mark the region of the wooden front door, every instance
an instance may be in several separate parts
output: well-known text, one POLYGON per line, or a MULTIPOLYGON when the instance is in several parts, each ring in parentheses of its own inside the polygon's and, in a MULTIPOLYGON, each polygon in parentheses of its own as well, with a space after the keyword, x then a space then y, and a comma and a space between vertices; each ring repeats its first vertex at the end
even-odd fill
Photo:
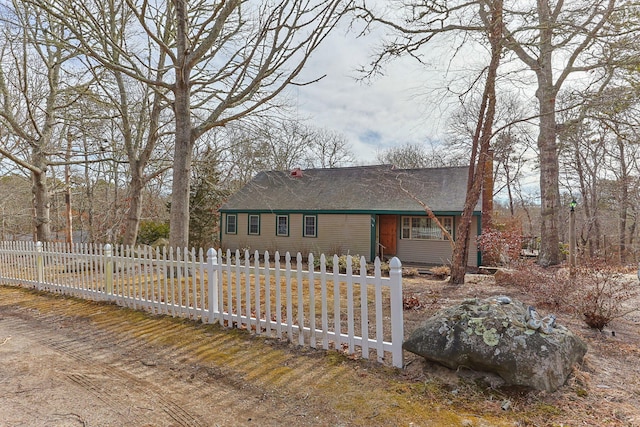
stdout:
POLYGON ((379 215, 379 242, 384 248, 378 248, 378 254, 381 254, 385 257, 395 255, 397 250, 397 216, 393 215, 379 215))

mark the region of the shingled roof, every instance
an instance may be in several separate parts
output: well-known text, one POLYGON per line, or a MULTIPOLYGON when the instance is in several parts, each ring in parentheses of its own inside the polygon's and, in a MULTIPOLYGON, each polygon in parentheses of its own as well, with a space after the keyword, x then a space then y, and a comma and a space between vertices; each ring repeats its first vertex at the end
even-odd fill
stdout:
POLYGON ((298 173, 286 171, 268 171, 257 174, 251 181, 230 197, 220 210, 225 211, 246 211, 291 212, 300 211, 363 212, 425 212, 415 198, 425 203, 435 212, 461 212, 465 203, 468 167, 455 167, 412 169, 397 169, 389 165, 377 165, 340 168, 302 170, 298 173))

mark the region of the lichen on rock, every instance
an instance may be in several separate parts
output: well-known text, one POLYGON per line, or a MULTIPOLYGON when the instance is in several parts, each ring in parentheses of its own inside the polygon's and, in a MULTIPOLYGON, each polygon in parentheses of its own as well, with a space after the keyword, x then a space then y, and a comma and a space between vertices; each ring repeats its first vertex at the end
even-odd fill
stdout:
POLYGON ((491 328, 490 330, 486 330, 483 334, 483 339, 484 343, 490 346, 497 346, 499 342, 499 337, 495 328, 491 328))
POLYGON ((575 363, 581 361, 586 351, 586 345, 566 328, 557 324, 553 315, 541 316, 531 307, 509 297, 501 295, 483 300, 467 299, 458 305, 444 309, 425 321, 423 326, 415 330, 403 345, 406 350, 454 369, 464 366, 473 370, 497 373, 510 385, 520 385, 542 390, 552 391, 564 384, 575 363))

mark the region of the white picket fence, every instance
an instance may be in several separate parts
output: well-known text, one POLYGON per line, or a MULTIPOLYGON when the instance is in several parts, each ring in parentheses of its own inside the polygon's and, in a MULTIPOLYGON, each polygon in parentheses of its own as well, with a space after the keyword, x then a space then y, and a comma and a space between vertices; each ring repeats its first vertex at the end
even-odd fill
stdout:
POLYGON ((346 259, 346 274, 338 271, 339 258, 335 256, 331 259, 333 267, 328 269, 324 254, 320 257, 319 266, 314 268, 314 258, 312 254, 305 261, 299 253, 294 259, 288 253, 282 258, 277 251, 272 258, 268 251, 262 255, 209 249, 206 256, 202 250, 166 250, 105 245, 67 245, 58 243, 22 242, 0 242, 0 283, 27 286, 42 290, 98 301, 110 301, 122 306, 244 329, 260 335, 272 336, 315 348, 334 349, 365 358, 375 357, 382 363, 391 355, 391 364, 396 367, 403 367, 403 306, 401 262, 396 258, 391 259, 388 278, 382 276, 380 259, 375 259, 373 275, 367 275, 365 258, 360 258, 360 272, 354 275, 351 255, 346 259))

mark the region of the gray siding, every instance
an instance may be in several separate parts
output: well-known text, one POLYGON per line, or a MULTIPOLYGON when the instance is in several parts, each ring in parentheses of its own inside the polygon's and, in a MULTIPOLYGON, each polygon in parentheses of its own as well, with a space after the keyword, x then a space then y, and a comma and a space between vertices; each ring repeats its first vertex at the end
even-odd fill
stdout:
POLYGON ((345 214, 317 214, 317 237, 303 237, 303 214, 289 214, 289 237, 276 236, 276 215, 269 213, 260 214, 260 235, 248 235, 248 213, 237 213, 237 219, 238 226, 236 235, 226 234, 226 213, 223 218, 222 248, 234 251, 248 249, 252 252, 256 250, 263 254, 266 250, 272 254, 278 251, 283 255, 287 251, 293 254, 300 252, 305 256, 309 253, 314 253, 315 257, 323 253, 328 256, 338 253, 364 256, 369 261, 371 247, 371 216, 362 214, 357 215, 345 214))
MULTIPOLYGON (((452 259, 452 249, 450 243, 445 240, 420 240, 398 239, 397 257, 403 262, 411 262, 438 265, 443 265, 450 264, 452 259)), ((475 239, 475 231, 477 228, 477 217, 473 217, 471 227, 472 233, 468 258, 468 266, 477 266, 477 247, 475 239)))

